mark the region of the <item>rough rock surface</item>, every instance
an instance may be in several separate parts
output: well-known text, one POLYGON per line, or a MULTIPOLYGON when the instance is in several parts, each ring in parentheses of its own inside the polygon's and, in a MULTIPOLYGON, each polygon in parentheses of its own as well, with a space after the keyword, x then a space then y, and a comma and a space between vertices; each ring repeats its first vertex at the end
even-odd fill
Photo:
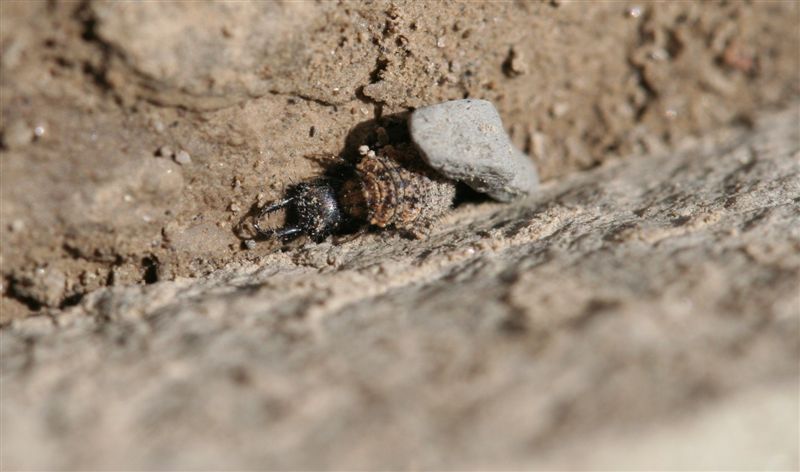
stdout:
POLYGON ((444 102, 414 110, 409 119, 409 132, 412 140, 428 164, 448 178, 466 183, 476 191, 487 194, 498 201, 507 202, 519 197, 532 194, 539 186, 538 174, 532 160, 514 146, 506 132, 496 108, 488 100, 464 99, 444 102))
POLYGON ((582 467, 797 469, 800 332, 800 118, 797 108, 756 120, 755 130, 733 130, 707 137, 673 153, 611 162, 594 170, 544 185, 539 195, 512 205, 484 204, 460 207, 423 243, 380 232, 338 245, 326 243, 275 253, 258 245, 256 261, 234 264, 203 277, 98 289, 70 308, 12 322, 0 331, 2 465, 4 469, 194 469, 559 468, 582 467))

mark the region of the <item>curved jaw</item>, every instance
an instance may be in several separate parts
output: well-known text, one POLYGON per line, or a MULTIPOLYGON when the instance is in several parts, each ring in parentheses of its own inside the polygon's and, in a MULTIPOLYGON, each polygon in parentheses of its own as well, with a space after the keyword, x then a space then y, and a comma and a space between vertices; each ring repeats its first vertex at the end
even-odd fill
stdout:
POLYGON ((289 226, 278 229, 265 229, 260 226, 259 222, 263 217, 287 207, 294 201, 295 197, 290 197, 263 207, 255 219, 253 226, 257 233, 265 237, 272 237, 274 236, 282 239, 292 237, 302 233, 302 229, 295 226, 289 226))
POLYGON ((277 237, 283 239, 289 239, 301 235, 306 235, 316 242, 320 242, 339 228, 345 219, 339 204, 333 181, 321 179, 313 182, 299 184, 292 188, 286 198, 263 207, 255 219, 253 226, 257 233, 266 237, 277 237), (284 227, 277 229, 264 229, 259 224, 260 219, 283 208, 287 209, 287 222, 284 227))

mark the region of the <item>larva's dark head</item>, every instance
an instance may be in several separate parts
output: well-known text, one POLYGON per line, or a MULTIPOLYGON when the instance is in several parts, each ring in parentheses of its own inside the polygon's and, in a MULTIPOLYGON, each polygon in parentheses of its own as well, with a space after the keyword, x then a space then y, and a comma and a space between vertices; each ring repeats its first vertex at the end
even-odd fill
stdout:
POLYGON ((297 184, 290 189, 285 199, 262 208, 259 218, 283 208, 287 208, 286 225, 282 228, 275 230, 265 230, 260 228, 257 221, 254 225, 256 229, 261 235, 274 236, 285 239, 290 239, 303 234, 307 235, 316 242, 320 242, 339 228, 343 224, 344 216, 337 200, 337 193, 332 180, 326 179, 320 179, 314 181, 297 184))

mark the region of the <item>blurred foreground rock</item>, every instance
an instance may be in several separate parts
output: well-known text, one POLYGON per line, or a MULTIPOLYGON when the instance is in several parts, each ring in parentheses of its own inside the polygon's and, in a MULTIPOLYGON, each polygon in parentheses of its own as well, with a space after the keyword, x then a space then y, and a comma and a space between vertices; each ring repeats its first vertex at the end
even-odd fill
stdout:
POLYGON ((0 332, 2 389, 2 464, 6 469, 381 468, 711 468, 798 468, 798 356, 800 352, 800 133, 797 108, 757 120, 754 131, 724 131, 669 155, 612 162, 590 172, 545 185, 540 195, 515 205, 485 204, 461 207, 425 242, 409 241, 384 232, 337 245, 326 243, 273 254, 265 254, 257 264, 229 266, 206 277, 101 289, 87 295, 80 304, 52 315, 15 320, 0 332))
MULTIPOLYGON (((51 2, 10 0, 0 2, 0 235, 0 326, 11 320, 75 305, 84 295, 104 287, 205 276, 232 263, 252 264, 251 252, 241 252, 240 219, 253 205, 280 198, 289 184, 319 176, 322 170, 312 156, 347 154, 365 143, 356 139, 371 127, 424 106, 462 98, 487 100, 496 107, 514 146, 531 157, 543 182, 621 158, 673 151, 683 140, 727 126, 750 123, 760 110, 784 106, 800 97, 800 2, 775 1, 677 2, 419 2, 399 0, 360 2, 113 2, 97 0, 51 2)), ((502 199, 534 187, 532 178, 513 181, 510 187, 489 192, 502 199)), ((525 160, 513 166, 532 174, 525 160)))

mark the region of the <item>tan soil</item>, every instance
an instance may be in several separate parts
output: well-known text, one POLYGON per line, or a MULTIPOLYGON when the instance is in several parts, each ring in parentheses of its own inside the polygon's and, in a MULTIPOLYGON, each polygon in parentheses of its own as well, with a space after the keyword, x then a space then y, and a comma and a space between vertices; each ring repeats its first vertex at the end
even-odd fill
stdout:
POLYGON ((389 2, 36 2, 0 1, 0 266, 3 278, 0 302, 0 469, 287 469, 486 468, 797 469, 800 324, 800 113, 800 2, 389 2), (467 96, 494 102, 515 143, 535 160, 545 181, 541 194, 510 205, 471 201, 453 210, 420 242, 389 232, 369 232, 349 241, 243 247, 248 211, 283 194, 287 185, 321 174, 316 157, 351 152, 377 123, 424 105, 467 96))

